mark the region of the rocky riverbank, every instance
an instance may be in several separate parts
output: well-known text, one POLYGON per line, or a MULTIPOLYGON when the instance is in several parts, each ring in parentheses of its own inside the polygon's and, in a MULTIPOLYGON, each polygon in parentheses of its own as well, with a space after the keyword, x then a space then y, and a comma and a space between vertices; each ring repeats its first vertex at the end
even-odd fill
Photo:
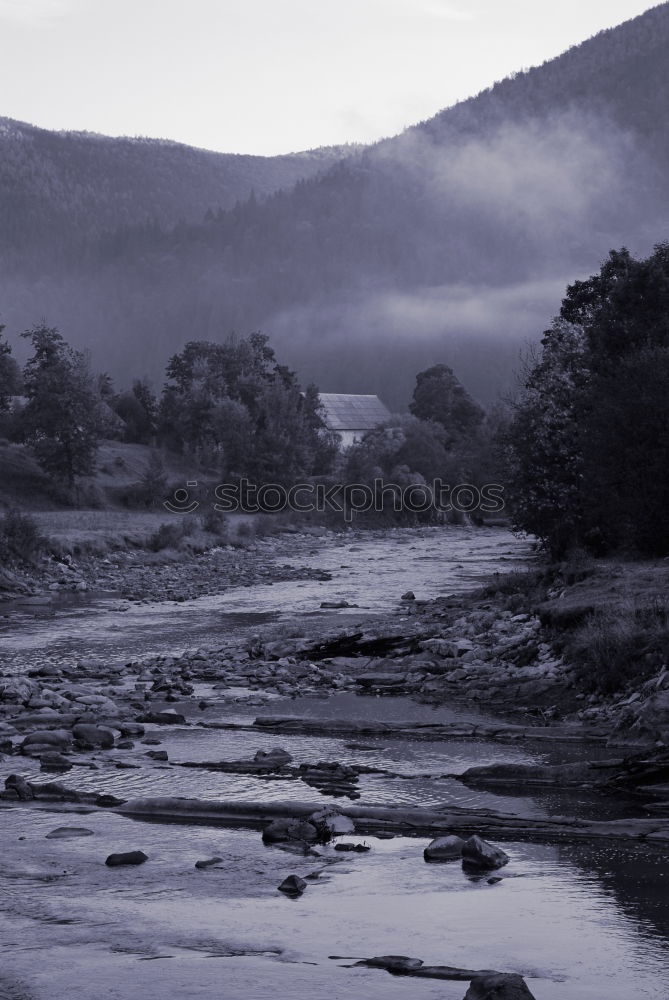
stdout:
MULTIPOLYGON (((495 723, 420 728, 403 734, 412 739, 479 738, 607 743, 614 752, 611 768, 533 769, 469 776, 469 781, 592 786, 598 783, 638 790, 657 812, 669 811, 668 724, 669 675, 664 668, 643 683, 640 694, 604 699, 583 693, 582 670, 555 650, 554 634, 545 623, 546 604, 518 612, 516 599, 492 586, 481 592, 424 602, 405 592, 394 613, 344 627, 337 623, 304 622, 286 635, 285 627, 246 639, 186 651, 176 656, 151 657, 114 666, 104 660, 50 661, 17 677, 9 666, 0 680, 0 730, 6 767, 16 758, 34 758, 46 772, 63 772, 84 761, 102 767, 113 751, 115 767, 141 767, 147 756, 171 765, 163 751, 143 750, 144 725, 192 724, 216 727, 217 723, 201 721, 204 707, 233 705, 244 689, 244 703, 262 706, 271 697, 323 696, 342 692, 409 697, 422 703, 475 705, 501 720, 495 723)), ((288 763, 212 760, 195 766, 306 781, 327 793, 357 797, 355 787, 360 772, 334 761, 290 771, 288 763)), ((294 732, 349 733, 352 737, 392 729, 345 720, 266 716, 257 719, 258 730, 277 734, 294 732)), ((245 553, 252 578, 281 573, 283 568, 273 560, 286 544, 284 537, 245 553)), ((201 586, 213 586, 218 557, 230 568, 229 551, 197 556, 201 586), (210 576, 202 572, 203 565, 212 565, 210 576)), ((313 549, 314 539, 304 535, 289 537, 290 549, 313 549)), ((176 575, 185 582, 191 564, 181 562, 176 575)))
POLYGON ((48 554, 30 566, 3 570, 0 576, 0 603, 18 600, 45 603, 68 595, 92 593, 113 594, 126 601, 184 601, 218 594, 235 587, 302 579, 330 579, 329 575, 320 570, 280 563, 282 558, 295 558, 314 551, 321 531, 284 532, 265 538, 242 535, 230 543, 203 534, 181 538, 179 545, 154 551, 149 546, 120 544, 99 552, 86 551, 75 554, 48 554))

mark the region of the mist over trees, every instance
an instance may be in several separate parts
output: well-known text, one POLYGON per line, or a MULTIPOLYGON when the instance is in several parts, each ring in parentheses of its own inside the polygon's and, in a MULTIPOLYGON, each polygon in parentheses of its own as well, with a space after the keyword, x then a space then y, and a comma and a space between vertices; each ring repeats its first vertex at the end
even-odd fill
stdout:
POLYGON ((669 164, 669 87, 665 67, 669 33, 669 7, 665 4, 617 28, 603 33, 549 63, 499 83, 482 94, 370 148, 332 151, 290 160, 225 159, 171 144, 30 132, 9 122, 3 134, 2 271, 0 298, 11 333, 24 329, 36 312, 53 317, 79 347, 91 347, 95 363, 125 385, 137 371, 159 378, 159 359, 183 349, 195 329, 204 340, 221 342, 234 330, 267 329, 286 364, 327 391, 377 391, 396 409, 409 402, 414 372, 443 361, 455 369, 478 401, 488 404, 511 379, 519 345, 546 324, 570 275, 595 268, 610 247, 624 242, 645 254, 669 226, 669 205, 665 180, 669 164))
POLYGON ((669 476, 669 244, 659 244, 647 259, 636 259, 626 248, 611 252, 597 274, 569 286, 559 315, 543 337, 541 351, 527 372, 506 439, 508 482, 517 526, 540 537, 552 553, 558 556, 577 545, 599 554, 623 548, 646 555, 669 555, 669 476))

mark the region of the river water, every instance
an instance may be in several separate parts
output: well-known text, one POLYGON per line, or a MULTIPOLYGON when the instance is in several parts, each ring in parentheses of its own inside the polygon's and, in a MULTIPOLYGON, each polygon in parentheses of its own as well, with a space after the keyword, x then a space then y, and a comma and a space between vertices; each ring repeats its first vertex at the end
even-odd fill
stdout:
MULTIPOLYGON (((302 858, 262 844, 258 831, 142 822, 107 813, 75 815, 18 807, 0 812, 3 827, 0 995, 29 1000, 184 997, 265 1000, 425 998, 462 1000, 468 984, 392 977, 381 970, 352 968, 350 958, 387 954, 413 955, 428 963, 521 972, 537 1000, 665 1000, 669 994, 669 860, 662 851, 640 845, 539 845, 500 843, 512 859, 497 883, 467 878, 459 864, 425 865, 425 838, 366 839, 370 852, 344 856, 325 846, 320 857, 302 858), (297 901, 285 898, 275 889, 286 875, 323 872, 297 901), (109 852, 142 849, 151 860, 137 869, 107 869, 103 862, 109 852), (85 825, 95 835, 73 840, 45 840, 47 832, 60 825, 85 825), (224 858, 221 868, 196 872, 195 860, 215 856, 224 858)), ((322 628, 393 610, 401 618, 400 594, 409 588, 425 599, 470 588, 491 571, 518 568, 529 557, 528 547, 503 531, 448 528, 315 543, 309 562, 332 572, 333 580, 252 587, 190 602, 119 607, 119 601, 103 597, 49 611, 27 608, 5 624, 0 643, 18 670, 28 663, 94 658, 132 659, 204 645, 284 624, 322 628), (359 608, 322 612, 320 602, 340 598, 359 608)), ((628 814, 630 803, 608 801, 590 792, 510 794, 468 789, 453 777, 472 765, 500 761, 560 761, 590 754, 584 748, 468 740, 420 741, 377 736, 363 739, 208 728, 196 723, 251 723, 258 712, 419 722, 448 722, 482 717, 475 708, 420 706, 405 698, 374 698, 340 694, 329 699, 263 700, 241 689, 235 697, 221 698, 185 725, 156 731, 172 762, 243 758, 281 743, 299 762, 323 760, 371 764, 397 774, 360 777, 360 804, 461 805, 539 816, 565 814, 599 818, 628 814)), ((264 782, 254 778, 143 762, 137 769, 116 768, 114 754, 99 754, 96 771, 80 765, 67 774, 69 786, 112 792, 125 798, 165 794, 217 799, 297 799, 322 805, 332 801, 301 782, 264 782)), ((28 758, 21 774, 44 780, 28 758)))

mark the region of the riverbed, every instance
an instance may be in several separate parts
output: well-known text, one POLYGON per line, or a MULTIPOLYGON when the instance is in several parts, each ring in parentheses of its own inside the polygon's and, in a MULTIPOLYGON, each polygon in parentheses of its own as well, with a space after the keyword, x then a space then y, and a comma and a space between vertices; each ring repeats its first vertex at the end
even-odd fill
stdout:
MULTIPOLYGON (((495 880, 467 875, 459 863, 425 864, 422 837, 363 838, 369 852, 339 855, 331 844, 306 857, 263 845, 258 830, 137 821, 115 813, 3 804, 3 831, 0 995, 29 1000, 190 997, 265 1000, 312 1000, 314 996, 462 1000, 468 984, 393 977, 384 971, 351 966, 353 959, 401 953, 439 964, 522 973, 537 1000, 665 1000, 669 992, 669 860, 661 848, 620 842, 552 845, 498 842, 512 859, 495 880), (139 868, 105 868, 104 859, 110 852, 142 849, 150 859, 139 868), (299 899, 288 899, 276 890, 283 877, 320 872, 299 899), (87 827, 93 835, 70 840, 45 839, 50 830, 63 824, 87 827), (221 856, 221 867, 198 872, 196 860, 221 856)), ((538 817, 564 814, 598 819, 629 815, 635 805, 590 791, 486 791, 466 787, 456 779, 469 766, 494 762, 549 763, 593 757, 592 746, 485 740, 416 741, 391 736, 276 735, 252 729, 253 718, 264 711, 285 715, 421 723, 487 720, 486 710, 466 705, 421 706, 405 698, 335 694, 327 698, 282 698, 252 691, 217 692, 212 684, 200 687, 205 709, 177 704, 187 724, 145 727, 168 753, 169 763, 102 751, 67 772, 67 786, 128 798, 162 795, 245 801, 296 799, 320 806, 334 801, 301 781, 263 781, 257 777, 178 767, 179 763, 242 759, 281 744, 298 763, 321 760, 370 765, 387 773, 360 776, 359 804, 484 808, 538 817)), ((315 542, 308 562, 331 573, 333 579, 248 587, 192 602, 124 605, 104 594, 62 607, 24 609, 4 622, 2 653, 17 671, 42 663, 140 660, 220 641, 245 640, 259 631, 308 628, 312 632, 389 615, 400 626, 408 614, 399 597, 409 589, 423 600, 473 589, 487 574, 521 568, 531 556, 529 545, 500 530, 447 527, 315 542), (345 601, 357 608, 321 609, 321 602, 345 601)), ((2 770, 44 781, 33 759, 5 758, 2 770)))

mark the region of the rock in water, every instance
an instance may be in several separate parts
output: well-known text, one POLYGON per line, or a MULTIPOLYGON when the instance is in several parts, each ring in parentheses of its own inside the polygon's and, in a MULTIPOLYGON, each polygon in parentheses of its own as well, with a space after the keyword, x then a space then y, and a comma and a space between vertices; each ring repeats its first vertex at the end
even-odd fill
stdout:
POLYGON ((22 776, 15 774, 10 774, 5 781, 5 787, 6 793, 2 796, 10 798, 14 797, 22 801, 32 800, 35 796, 31 785, 22 776))
POLYGON ((477 836, 472 836, 462 845, 462 852, 463 866, 480 870, 487 870, 501 868, 509 862, 509 858, 504 851, 490 844, 477 836))
POLYGON ((403 602, 412 602, 416 600, 415 595, 413 591, 409 590, 400 597, 403 602))
POLYGON ((111 867, 129 865, 137 865, 142 864, 148 860, 148 856, 141 851, 132 851, 123 853, 115 853, 108 856, 105 862, 106 865, 111 867))
POLYGON ((278 886, 278 890, 287 895, 296 897, 302 894, 307 887, 307 883, 302 879, 295 875, 290 875, 278 886))
POLYGON ((40 764, 41 770, 50 771, 66 771, 72 769, 73 765, 69 760, 57 751, 49 751, 40 755, 40 764))
POLYGON ((393 974, 400 974, 412 972, 422 967, 424 963, 421 959, 414 958, 406 956, 388 955, 389 956, 380 956, 369 959, 362 960, 355 963, 357 965, 363 965, 367 967, 384 969, 393 974))
POLYGON ((53 830, 46 835, 46 839, 70 839, 94 835, 94 831, 87 828, 77 827, 60 827, 53 830))
POLYGON ((304 841, 312 843, 318 839, 318 834, 315 826, 308 821, 295 819, 278 819, 271 822, 263 831, 262 838, 264 843, 279 843, 287 841, 304 841))
POLYGON ((85 723, 81 723, 74 726, 72 731, 75 738, 78 742, 86 745, 108 749, 113 747, 115 740, 114 733, 108 729, 85 723))
POLYGON ((523 978, 517 974, 494 973, 489 975, 474 978, 463 1000, 535 1000, 523 978))
POLYGON ((320 837, 328 840, 333 836, 345 834, 350 834, 355 832, 355 826, 353 820, 342 814, 336 807, 327 806, 315 812, 309 816, 309 822, 315 826, 320 837))
POLYGON ((186 721, 185 716, 179 713, 167 710, 163 711, 149 712, 135 720, 139 723, 147 723, 163 725, 183 725, 186 721))
POLYGON ((21 746, 26 747, 34 745, 40 745, 53 747, 59 749, 65 749, 71 744, 72 740, 71 734, 64 730, 38 730, 26 736, 21 746))
POLYGON ((216 857, 206 860, 200 860, 195 863, 195 868, 199 870, 205 870, 212 867, 215 867, 221 863, 223 859, 220 857, 216 857))
POLYGON ((267 763, 279 767, 291 763, 293 758, 287 751, 282 748, 274 748, 269 751, 260 750, 255 753, 254 761, 258 763, 267 763))
POLYGON ((436 862, 458 860, 462 858, 465 840, 455 835, 450 835, 434 839, 424 850, 424 860, 428 862, 436 862))

